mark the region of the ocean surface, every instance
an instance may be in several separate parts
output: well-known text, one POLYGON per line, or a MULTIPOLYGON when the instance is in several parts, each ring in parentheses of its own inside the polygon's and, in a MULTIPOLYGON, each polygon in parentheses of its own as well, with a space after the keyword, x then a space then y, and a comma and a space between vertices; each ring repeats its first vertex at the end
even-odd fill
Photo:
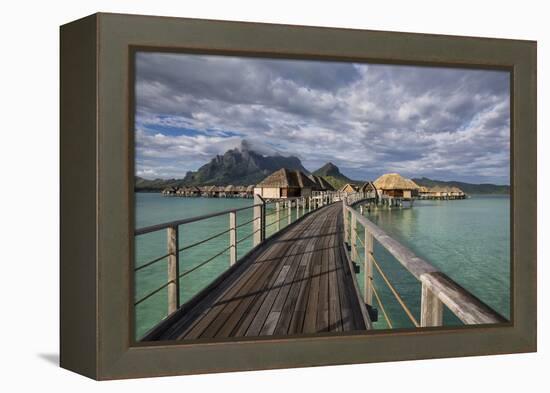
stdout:
MULTIPOLYGON (((508 196, 474 196, 470 199, 449 201, 415 201, 414 207, 409 209, 375 209, 367 217, 423 258, 437 267, 503 315, 509 318, 510 264, 510 237, 509 214, 510 204, 508 196)), ((253 205, 253 199, 229 198, 192 198, 164 197, 157 193, 136 193, 136 229, 147 226, 224 210, 244 207, 253 205)), ((229 243, 229 235, 225 233, 214 239, 180 253, 180 274, 219 254, 214 259, 180 279, 181 303, 192 297, 229 267, 229 253, 225 250, 229 243)), ((419 319, 420 299, 420 286, 416 279, 380 246, 375 243, 375 257, 415 316, 419 319)), ((135 333, 138 339, 159 321, 167 315, 167 291, 163 289, 136 306, 135 333)), ((227 230, 229 219, 227 215, 180 226, 179 248, 184 247, 227 230)), ((167 282, 166 259, 138 271, 135 275, 135 296, 136 302, 167 282)), ((136 237, 136 268, 166 253, 166 230, 136 237)), ((379 275, 375 274, 375 284, 381 297, 383 305, 394 328, 413 327, 411 323, 379 275)), ((237 224, 244 224, 238 230, 238 239, 243 239, 238 246, 238 257, 243 255, 252 248, 252 223, 246 223, 252 219, 252 208, 237 213, 237 224)), ((447 309, 444 315, 444 324, 449 325, 461 324, 447 309)), ((273 233, 276 226, 271 224, 275 216, 267 210, 267 236, 273 233)), ((385 328, 389 325, 379 309, 380 320, 375 323, 375 328, 385 328)), ((362 289, 364 268, 357 277, 362 289)), ((287 224, 286 219, 281 222, 281 228, 287 224)))

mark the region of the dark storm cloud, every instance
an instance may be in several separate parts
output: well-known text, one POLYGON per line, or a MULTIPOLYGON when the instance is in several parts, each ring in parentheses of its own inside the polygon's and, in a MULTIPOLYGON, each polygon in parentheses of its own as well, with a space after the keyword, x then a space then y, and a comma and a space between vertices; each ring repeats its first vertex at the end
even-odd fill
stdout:
POLYGON ((243 138, 267 151, 298 155, 311 171, 327 161, 333 161, 353 177, 368 178, 390 171, 397 171, 406 176, 428 176, 450 179, 507 183, 509 162, 509 73, 497 71, 342 63, 150 53, 139 53, 136 60, 137 80, 136 86, 137 168, 141 175, 165 177, 179 176, 205 163, 212 156, 239 145, 243 138))

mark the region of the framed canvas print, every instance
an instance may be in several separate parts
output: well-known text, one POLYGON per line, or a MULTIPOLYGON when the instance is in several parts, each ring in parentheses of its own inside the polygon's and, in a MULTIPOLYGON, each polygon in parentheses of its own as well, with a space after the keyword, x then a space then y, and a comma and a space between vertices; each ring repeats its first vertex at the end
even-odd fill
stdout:
POLYGON ((61 366, 96 379, 109 379, 536 351, 536 42, 110 14, 96 14, 61 27, 61 366))

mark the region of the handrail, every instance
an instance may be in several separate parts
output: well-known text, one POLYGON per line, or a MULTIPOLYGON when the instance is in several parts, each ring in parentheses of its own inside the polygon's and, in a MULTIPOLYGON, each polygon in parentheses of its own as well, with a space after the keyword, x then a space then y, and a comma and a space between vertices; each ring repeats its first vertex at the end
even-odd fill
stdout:
MULTIPOLYGON (((356 257, 357 224, 363 226, 365 233, 365 242, 361 242, 365 248, 365 275, 375 266, 392 292, 415 326, 442 326, 443 304, 465 324, 490 324, 506 322, 506 319, 474 295, 458 284, 445 274, 429 263, 416 255, 409 249, 391 237, 384 231, 358 212, 352 206, 348 206, 348 200, 344 199, 343 206, 346 241, 351 243, 352 250, 351 255, 356 257), (414 317, 402 299, 387 278, 374 258, 372 241, 366 242, 369 236, 376 240, 406 269, 422 284, 421 313, 420 324, 414 317), (368 251, 366 243, 370 243, 368 251), (348 236, 348 226, 351 230, 348 236)), ((366 277, 365 284, 365 293, 373 291, 375 296, 379 298, 372 281, 372 276, 366 277)), ((361 201, 351 200, 352 205, 361 201)))
MULTIPOLYGON (((256 207, 264 206, 264 203, 260 203, 245 207, 228 209, 203 215, 188 218, 167 222, 156 224, 150 226, 139 228, 134 231, 134 235, 137 236, 164 229, 175 226, 183 225, 216 217, 231 213, 232 212, 237 212, 255 208, 256 207)), ((279 201, 292 201, 301 199, 304 197, 292 197, 288 198, 271 199, 268 203, 275 203, 279 201)))
POLYGON ((263 206, 263 204, 256 204, 240 208, 229 209, 203 215, 162 223, 140 228, 134 231, 134 235, 137 236, 157 231, 171 227, 183 225, 216 217, 228 214, 232 212, 237 212, 254 208, 254 207, 263 206))

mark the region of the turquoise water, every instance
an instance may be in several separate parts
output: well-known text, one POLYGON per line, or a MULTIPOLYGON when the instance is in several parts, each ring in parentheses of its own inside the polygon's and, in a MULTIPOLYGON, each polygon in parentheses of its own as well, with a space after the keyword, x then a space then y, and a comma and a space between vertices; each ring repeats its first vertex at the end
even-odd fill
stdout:
MULTIPOLYGON (((233 198, 198 198, 164 197, 157 193, 136 193, 136 228, 143 227, 230 209, 240 208, 253 205, 253 199, 233 198)), ((225 251, 211 261, 180 279, 180 300, 182 304, 206 286, 229 267, 229 252, 225 251)), ((136 337, 140 337, 167 315, 167 292, 166 287, 137 305, 135 317, 136 337)), ((229 214, 179 226, 179 247, 182 248, 227 230, 229 223, 229 214)), ((220 236, 198 246, 180 252, 180 274, 191 269, 224 250, 229 246, 229 233, 225 233, 220 236)), ((167 282, 167 257, 135 273, 135 301, 141 299, 167 282)), ((136 268, 167 253, 166 229, 138 236, 135 242, 136 268)), ((253 208, 237 212, 237 225, 245 224, 237 230, 237 240, 245 239, 237 245, 237 254, 239 258, 252 248, 252 237, 247 237, 253 233, 252 223, 244 224, 253 218, 253 208)), ((276 232, 275 218, 274 208, 271 204, 266 211, 266 237, 276 232)), ((284 216, 286 212, 281 212, 280 228, 284 228, 288 222, 284 216)), ((296 209, 292 209, 292 220, 296 219, 296 209)))
MULTIPOLYGON (((418 255, 437 267, 503 315, 509 318, 510 264, 510 236, 509 215, 510 203, 508 197, 474 197, 470 199, 449 201, 416 201, 412 209, 376 209, 368 215, 370 219, 418 255)), ((155 193, 136 193, 136 228, 142 227, 234 208, 239 208, 253 205, 253 199, 229 198, 191 198, 165 197, 155 193)), ((419 320, 420 302, 420 286, 414 277, 409 273, 379 245, 375 243, 375 256, 384 271, 406 302, 415 316, 419 320)), ((189 299, 229 267, 229 253, 225 252, 207 264, 180 279, 181 303, 189 299)), ((136 306, 136 337, 140 338, 147 331, 167 315, 167 290, 163 289, 136 306)), ((179 248, 207 238, 228 228, 229 216, 225 215, 179 227, 179 248)), ((227 233, 208 242, 180 253, 180 273, 189 270, 228 247, 230 238, 227 233)), ((135 277, 135 300, 142 298, 167 282, 166 258, 138 272, 135 277)), ((136 237, 136 267, 166 254, 166 230, 136 237)), ((413 326, 376 271, 374 280, 393 327, 398 328, 413 326)), ((252 240, 250 236, 238 245, 238 257, 242 256, 252 248, 252 240)), ((237 213, 237 224, 244 223, 252 219, 252 208, 237 213)), ((276 216, 268 209, 266 236, 274 233, 277 225, 270 225, 276 216)), ((242 239, 253 232, 251 222, 238 229, 238 239, 242 239)), ((449 325, 461 324, 448 310, 444 316, 444 324, 449 325)), ((374 324, 376 328, 387 328, 387 322, 379 311, 380 321, 374 324)), ((363 284, 363 268, 357 277, 361 289, 363 284)), ((287 219, 282 219, 281 228, 287 225, 287 219)), ((296 218, 294 208, 292 220, 296 218)))
MULTIPOLYGON (((376 209, 366 216, 397 240, 408 247, 416 254, 438 268, 505 317, 509 318, 510 310, 510 200, 508 196, 474 196, 470 199, 442 201, 414 201, 414 207, 406 209, 376 209)), ((404 299, 414 315, 419 320, 421 287, 414 277, 379 245, 375 242, 375 257, 390 280, 404 299)), ((375 270, 374 281, 393 327, 412 327, 412 324, 379 275, 375 270)), ((460 321, 446 309, 444 316, 444 325, 460 325, 460 321)), ((375 324, 375 328, 384 328, 388 325, 381 315, 380 322, 375 324)), ((359 282, 362 288, 363 279, 361 271, 359 282)))

